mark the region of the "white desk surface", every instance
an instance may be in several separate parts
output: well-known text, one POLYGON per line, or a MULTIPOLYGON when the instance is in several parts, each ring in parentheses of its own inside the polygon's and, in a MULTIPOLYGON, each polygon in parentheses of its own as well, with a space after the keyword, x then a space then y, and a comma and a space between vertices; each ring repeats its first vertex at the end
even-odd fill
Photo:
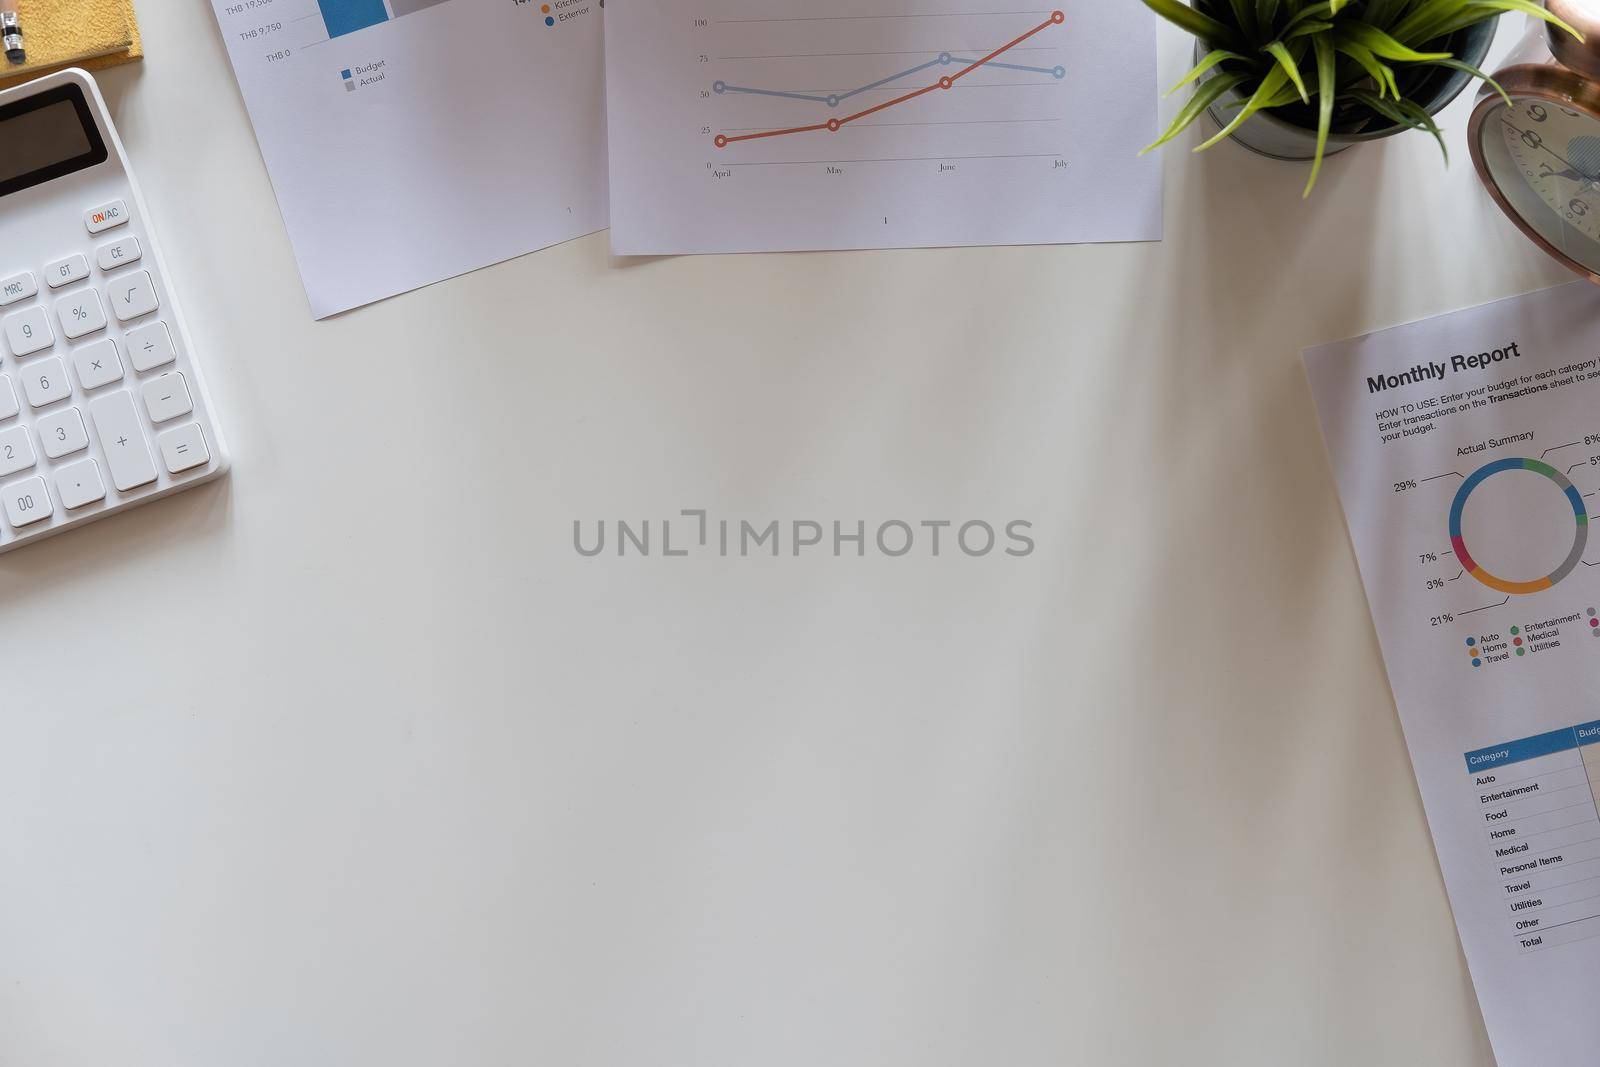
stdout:
MULTIPOLYGON (((159 227, 236 459, 230 480, 0 559, 0 1062, 18 1067, 519 1064, 608 1065, 1491 1064, 1300 365, 1301 347, 1569 280, 1517 236, 1480 191, 1464 149, 1465 98, 1445 114, 1455 158, 1447 171, 1428 137, 1409 135, 1330 160, 1317 197, 1301 203, 1302 170, 1225 145, 1200 157, 1170 150, 1163 244, 611 262, 598 235, 320 324, 311 321, 273 197, 213 21, 202 3, 142 2, 148 61, 101 77, 159 227), (1039 550, 1028 559, 581 559, 572 547, 573 519, 662 518, 696 506, 733 519, 1032 519, 1039 550)), ((1163 30, 1162 78, 1182 73, 1187 42, 1163 30)))

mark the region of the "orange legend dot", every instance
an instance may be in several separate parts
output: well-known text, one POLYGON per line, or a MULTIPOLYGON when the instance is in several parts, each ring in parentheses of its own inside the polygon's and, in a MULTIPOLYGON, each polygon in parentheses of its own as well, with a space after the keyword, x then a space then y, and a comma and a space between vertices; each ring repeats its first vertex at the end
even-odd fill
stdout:
POLYGON ((541 8, 541 13, 548 15, 551 9, 549 4, 544 4, 541 8))

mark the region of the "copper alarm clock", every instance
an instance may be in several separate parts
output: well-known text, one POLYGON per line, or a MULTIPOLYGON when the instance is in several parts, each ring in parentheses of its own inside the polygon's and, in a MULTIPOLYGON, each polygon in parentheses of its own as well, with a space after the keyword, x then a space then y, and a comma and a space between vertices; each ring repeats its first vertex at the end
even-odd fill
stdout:
POLYGON ((1600 0, 1546 0, 1547 10, 1579 31, 1585 39, 1581 42, 1561 28, 1538 21, 1494 76, 1511 102, 1486 84, 1478 96, 1469 126, 1468 141, 1477 172, 1494 199, 1523 233, 1558 261, 1600 284, 1600 0))

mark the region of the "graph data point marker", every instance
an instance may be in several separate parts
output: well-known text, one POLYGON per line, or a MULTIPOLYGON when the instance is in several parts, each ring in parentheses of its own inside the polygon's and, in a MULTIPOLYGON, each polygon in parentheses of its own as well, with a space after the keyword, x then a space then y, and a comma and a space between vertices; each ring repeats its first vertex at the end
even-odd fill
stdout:
POLYGON ((950 89, 953 85, 953 80, 947 76, 941 78, 938 83, 940 88, 946 90, 950 89))
POLYGON ((831 95, 827 97, 826 103, 831 108, 839 106, 840 102, 839 97, 835 95, 831 95))
POLYGON ((841 128, 841 123, 836 119, 830 119, 827 124, 827 127, 830 132, 838 132, 841 128))
POLYGON ((944 52, 939 55, 938 60, 941 65, 949 65, 953 60, 953 56, 948 52, 944 52))
POLYGON ((1066 73, 1065 67, 1059 65, 1053 68, 1052 73, 1055 78, 1059 80, 1064 78, 1066 73))
POLYGON ((717 135, 714 139, 714 146, 721 149, 726 147, 728 143, 728 138, 724 135, 717 135))
POLYGON ((1051 20, 1053 23, 1059 25, 1065 22, 1065 17, 1064 12, 1060 10, 1056 10, 1052 13, 1051 20))
POLYGON ((725 82, 720 80, 713 83, 713 91, 719 94, 723 94, 726 92, 727 86, 725 82))

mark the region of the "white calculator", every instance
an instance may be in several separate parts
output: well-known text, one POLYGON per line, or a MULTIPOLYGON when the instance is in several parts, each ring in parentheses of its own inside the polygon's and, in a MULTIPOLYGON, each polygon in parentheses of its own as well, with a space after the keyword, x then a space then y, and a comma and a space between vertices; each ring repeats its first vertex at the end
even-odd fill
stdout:
POLYGON ((0 93, 0 552, 218 477, 227 471, 227 453, 174 295, 168 283, 152 224, 97 85, 88 73, 70 69, 0 93))

